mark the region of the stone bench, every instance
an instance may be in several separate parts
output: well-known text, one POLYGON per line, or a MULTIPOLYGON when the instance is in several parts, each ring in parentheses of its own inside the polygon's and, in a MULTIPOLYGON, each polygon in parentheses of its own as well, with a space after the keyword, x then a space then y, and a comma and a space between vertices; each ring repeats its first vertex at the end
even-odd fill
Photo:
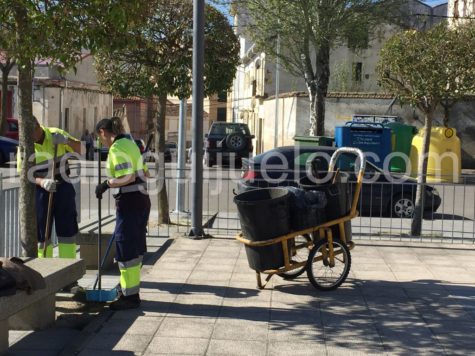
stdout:
MULTIPOLYGON (((79 225, 79 232, 77 238, 77 243, 80 247, 80 258, 85 261, 86 269, 98 269, 97 259, 98 260, 97 246, 98 238, 98 219, 89 219, 91 220, 82 221, 79 225)), ((104 257, 109 242, 115 227, 115 216, 110 215, 102 218, 101 245, 102 253, 102 257, 104 257)), ((113 267, 115 254, 116 252, 115 243, 113 243, 111 249, 104 265, 104 270, 113 267)))
POLYGON ((8 333, 9 329, 16 330, 34 330, 43 329, 51 324, 55 322, 55 294, 60 290, 70 284, 80 279, 85 273, 85 266, 84 261, 77 259, 62 259, 56 258, 40 259, 34 258, 25 262, 26 265, 38 272, 44 277, 46 288, 35 291, 29 295, 24 291, 17 291, 16 295, 0 297, 0 354, 6 353, 8 346, 8 333))

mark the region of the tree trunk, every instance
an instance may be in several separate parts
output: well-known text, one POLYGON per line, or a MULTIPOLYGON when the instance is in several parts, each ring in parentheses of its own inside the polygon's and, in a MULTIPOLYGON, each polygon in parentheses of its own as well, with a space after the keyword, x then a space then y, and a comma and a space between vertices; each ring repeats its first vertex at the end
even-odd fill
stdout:
POLYGON ((307 83, 307 89, 309 94, 310 108, 310 124, 309 135, 314 137, 317 133, 317 120, 318 122, 317 115, 317 86, 315 82, 311 82, 313 83, 307 83))
POLYGON ((8 78, 12 65, 8 59, 6 64, 1 66, 2 73, 1 106, 0 129, 0 136, 4 136, 7 130, 7 110, 8 88, 8 78))
POLYGON ((325 135, 325 101, 328 89, 330 74, 330 47, 328 43, 325 43, 317 49, 316 64, 316 83, 317 83, 315 112, 316 120, 316 135, 321 136, 325 135))
POLYGON ((430 142, 432 123, 432 112, 425 112, 424 136, 422 150, 419 155, 417 185, 416 195, 415 208, 411 226, 411 236, 420 236, 422 229, 422 222, 424 210, 424 203, 426 176, 427 172, 428 156, 430 142))
POLYGON ((448 127, 449 123, 449 119, 450 113, 449 114, 450 108, 450 106, 448 102, 444 103, 446 104, 442 104, 443 108, 444 108, 444 112, 443 125, 446 127, 448 127))
POLYGON ((167 99, 166 95, 161 95, 158 99, 159 108, 157 115, 157 133, 155 136, 155 148, 159 158, 156 162, 156 168, 159 186, 158 193, 159 221, 158 219, 159 224, 170 224, 169 208, 165 176, 165 161, 164 157, 165 143, 165 129, 166 109, 167 99))
MULTIPOLYGON (((22 247, 22 255, 29 257, 37 257, 37 230, 36 207, 36 189, 35 184, 28 179, 28 175, 34 163, 28 159, 34 155, 34 147, 33 136, 35 124, 32 117, 32 93, 33 63, 34 59, 28 58, 18 58, 18 89, 20 104, 20 124, 19 130, 20 152, 23 158, 21 163, 19 204, 20 236, 22 247)), ((16 38, 17 43, 20 48, 26 48, 22 35, 28 32, 26 28, 28 24, 28 19, 26 9, 19 5, 15 10, 14 14, 17 27, 16 38)))

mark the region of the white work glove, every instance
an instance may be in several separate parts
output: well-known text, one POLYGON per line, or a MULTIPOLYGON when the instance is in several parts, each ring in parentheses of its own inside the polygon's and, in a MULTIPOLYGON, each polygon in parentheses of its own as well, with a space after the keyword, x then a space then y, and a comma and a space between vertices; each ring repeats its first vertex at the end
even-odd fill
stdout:
POLYGON ((59 133, 53 133, 52 136, 52 141, 54 145, 65 144, 67 144, 69 139, 68 137, 59 133))
POLYGON ((56 192, 57 185, 55 181, 51 179, 43 179, 41 182, 41 187, 47 191, 50 192, 56 192))

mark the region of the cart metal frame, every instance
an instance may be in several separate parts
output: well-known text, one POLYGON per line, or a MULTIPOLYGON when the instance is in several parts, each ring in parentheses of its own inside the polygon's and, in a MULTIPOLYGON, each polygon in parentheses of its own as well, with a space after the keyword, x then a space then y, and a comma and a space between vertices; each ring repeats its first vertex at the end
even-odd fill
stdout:
MULTIPOLYGON (((249 247, 262 247, 281 243, 284 257, 284 267, 262 271, 256 271, 257 285, 259 289, 263 289, 274 275, 279 275, 289 271, 306 268, 307 272, 312 267, 312 263, 321 262, 332 269, 335 265, 335 256, 344 252, 343 249, 338 251, 334 251, 334 240, 333 233, 331 228, 335 226, 339 227, 340 241, 348 247, 348 256, 350 260, 349 250, 353 249, 355 245, 353 241, 347 241, 345 227, 345 223, 358 216, 357 206, 363 180, 366 165, 366 161, 363 153, 360 149, 344 147, 335 151, 331 158, 329 166, 329 172, 335 172, 336 163, 340 155, 344 153, 355 154, 359 159, 360 165, 350 211, 348 215, 337 219, 332 220, 320 225, 302 230, 292 232, 288 234, 271 239, 262 241, 252 241, 245 238, 241 232, 234 238, 249 247), (300 244, 295 244, 295 250, 305 248, 309 250, 309 256, 307 261, 301 262, 292 261, 290 255, 288 240, 305 235, 309 235, 313 237, 311 240, 300 244), (322 251, 322 255, 311 259, 311 249, 315 248, 319 241, 326 239, 326 244, 329 248, 322 251), (269 275, 265 279, 265 283, 262 284, 261 273, 269 275)), ((326 288, 319 288, 316 284, 311 281, 317 288, 325 290, 335 289, 345 281, 346 275, 340 283, 334 287, 326 288)))

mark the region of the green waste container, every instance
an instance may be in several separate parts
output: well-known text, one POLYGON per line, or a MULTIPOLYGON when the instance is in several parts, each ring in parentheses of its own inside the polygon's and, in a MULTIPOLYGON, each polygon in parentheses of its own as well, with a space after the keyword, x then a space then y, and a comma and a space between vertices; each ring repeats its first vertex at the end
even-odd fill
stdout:
MULTIPOLYGON (((394 122, 384 124, 384 126, 392 130, 392 152, 396 152, 406 154, 409 161, 411 148, 412 140, 417 131, 416 127, 409 125, 394 122)), ((391 159, 389 166, 391 172, 406 172, 406 161, 401 157, 395 157, 391 159)))
POLYGON ((294 139, 295 143, 298 144, 312 146, 333 146, 334 141, 334 137, 318 136, 295 136, 294 139))

